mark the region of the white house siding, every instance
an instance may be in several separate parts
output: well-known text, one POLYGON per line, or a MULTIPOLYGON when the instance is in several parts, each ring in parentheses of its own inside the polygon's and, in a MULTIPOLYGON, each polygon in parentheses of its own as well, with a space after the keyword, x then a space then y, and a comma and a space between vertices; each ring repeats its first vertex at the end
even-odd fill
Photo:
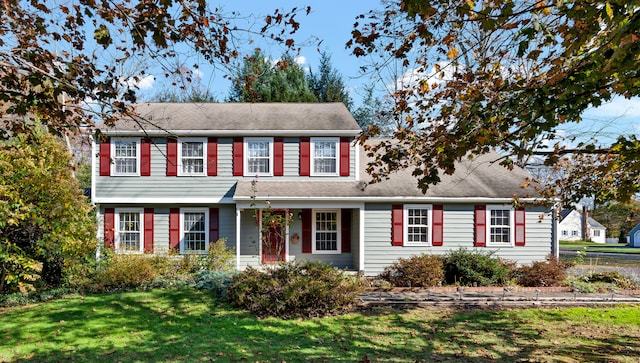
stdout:
MULTIPOLYGON (((407 258, 413 255, 428 254, 445 255, 448 251, 463 248, 475 249, 474 244, 474 205, 444 205, 443 221, 444 220, 443 246, 433 247, 391 246, 391 204, 365 204, 365 275, 376 275, 383 271, 384 267, 394 262, 399 258, 407 258)), ((476 249, 482 251, 493 252, 494 256, 517 262, 519 264, 526 264, 536 261, 544 260, 551 252, 552 237, 551 232, 551 214, 542 208, 527 209, 526 218, 526 247, 480 247, 476 249)))

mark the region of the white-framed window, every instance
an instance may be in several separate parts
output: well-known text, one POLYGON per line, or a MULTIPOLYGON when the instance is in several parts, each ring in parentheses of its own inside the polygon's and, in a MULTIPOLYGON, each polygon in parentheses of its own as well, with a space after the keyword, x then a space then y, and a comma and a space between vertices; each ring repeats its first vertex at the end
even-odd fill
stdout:
POLYGON ((245 138, 244 146, 245 148, 244 152, 245 158, 244 175, 273 176, 273 138, 245 138))
POLYGON ((201 176, 206 175, 206 171, 207 140, 200 138, 180 138, 178 144, 179 165, 178 170, 180 176, 201 176))
POLYGON ((340 215, 340 209, 318 209, 313 211, 313 221, 312 225, 313 241, 312 252, 316 254, 337 254, 341 253, 340 215))
POLYGON ((121 253, 143 253, 144 245, 143 238, 144 238, 143 215, 143 209, 115 209, 115 251, 121 253))
POLYGON ((411 246, 412 245, 422 246, 431 244, 432 218, 432 205, 414 205, 404 204, 404 237, 405 245, 411 246))
POLYGON ((182 208, 180 211, 180 215, 181 253, 187 254, 191 253, 195 254, 207 252, 209 243, 209 211, 205 208, 182 208))
POLYGON ((311 148, 311 175, 322 175, 331 176, 338 175, 340 158, 339 157, 339 138, 310 138, 311 148))
POLYGON ((574 230, 573 229, 571 235, 574 237, 579 235, 578 231, 579 232, 580 231, 574 230))
POLYGON ((562 236, 568 236, 569 232, 568 234, 568 230, 562 230, 562 236))
POLYGON ((493 207, 487 206, 487 246, 514 246, 514 212, 513 208, 503 207, 493 207))
POLYGON ((599 237, 600 235, 600 230, 593 230, 593 236, 595 237, 599 237))
POLYGON ((112 158, 111 171, 111 175, 120 176, 140 176, 140 138, 111 138, 111 152, 112 158))

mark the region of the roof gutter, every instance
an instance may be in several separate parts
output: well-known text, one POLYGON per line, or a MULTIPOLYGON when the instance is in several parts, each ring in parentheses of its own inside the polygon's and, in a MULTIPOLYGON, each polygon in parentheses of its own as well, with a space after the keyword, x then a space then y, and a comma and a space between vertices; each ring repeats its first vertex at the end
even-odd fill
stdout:
POLYGON ((279 136, 304 137, 321 136, 325 137, 354 136, 358 135, 363 131, 359 130, 102 130, 103 134, 109 136, 142 136, 153 137, 182 136, 238 136, 261 136, 268 135, 279 136))

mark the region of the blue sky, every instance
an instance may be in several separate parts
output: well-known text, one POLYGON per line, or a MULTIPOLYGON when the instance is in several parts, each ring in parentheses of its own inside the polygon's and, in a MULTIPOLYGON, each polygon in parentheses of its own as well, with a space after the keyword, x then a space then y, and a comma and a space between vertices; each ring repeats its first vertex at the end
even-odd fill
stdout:
MULTIPOLYGON (((350 38, 356 16, 367 13, 369 10, 382 8, 379 1, 341 1, 333 0, 315 1, 311 0, 301 1, 280 1, 276 2, 252 0, 209 2, 211 6, 219 5, 225 13, 236 11, 244 16, 254 15, 259 16, 272 13, 276 7, 287 11, 294 7, 305 9, 309 4, 312 10, 309 15, 304 15, 304 11, 296 18, 301 27, 294 37, 298 43, 308 39, 310 44, 301 48, 300 57, 303 66, 316 70, 319 64, 320 51, 326 51, 331 57, 333 66, 341 73, 355 104, 359 105, 362 98, 362 86, 371 82, 367 78, 361 76, 359 70, 364 64, 363 60, 352 55, 350 50, 345 48, 345 44, 350 38), (318 51, 317 41, 310 40, 315 37, 322 40, 318 51)), ((629 100, 619 97, 599 108, 588 110, 583 116, 585 121, 577 125, 567 125, 566 135, 580 134, 587 139, 593 134, 598 134, 599 140, 614 138, 621 134, 638 134, 640 130, 640 99, 629 100)), ((205 68, 201 68, 202 83, 210 89, 218 100, 222 101, 228 94, 230 83, 225 79, 222 71, 205 68)), ((282 55, 284 49, 275 45, 264 43, 258 37, 254 37, 254 44, 244 46, 247 53, 257 46, 263 49, 263 53, 275 57, 282 55)), ((262 25, 258 22, 257 29, 262 25)))

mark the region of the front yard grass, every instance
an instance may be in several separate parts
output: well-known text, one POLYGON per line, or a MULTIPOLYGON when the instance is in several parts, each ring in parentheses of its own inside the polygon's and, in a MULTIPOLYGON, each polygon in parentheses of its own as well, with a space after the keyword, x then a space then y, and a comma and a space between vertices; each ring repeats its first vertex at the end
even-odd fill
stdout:
POLYGON ((591 242, 575 241, 560 241, 560 248, 562 249, 578 251, 581 250, 586 249, 586 252, 614 253, 627 254, 640 254, 640 248, 636 248, 630 247, 625 244, 604 244, 591 242))
POLYGON ((259 319, 220 303, 205 292, 189 289, 177 290, 157 290, 71 297, 40 304, 0 310, 0 361, 15 362, 53 362, 64 361, 87 362, 194 362, 201 361, 234 362, 465 362, 504 362, 525 361, 548 362, 582 362, 605 361, 628 362, 640 360, 640 305, 621 305, 613 307, 483 310, 462 311, 439 307, 407 310, 375 309, 335 317, 287 320, 271 318, 259 319))

